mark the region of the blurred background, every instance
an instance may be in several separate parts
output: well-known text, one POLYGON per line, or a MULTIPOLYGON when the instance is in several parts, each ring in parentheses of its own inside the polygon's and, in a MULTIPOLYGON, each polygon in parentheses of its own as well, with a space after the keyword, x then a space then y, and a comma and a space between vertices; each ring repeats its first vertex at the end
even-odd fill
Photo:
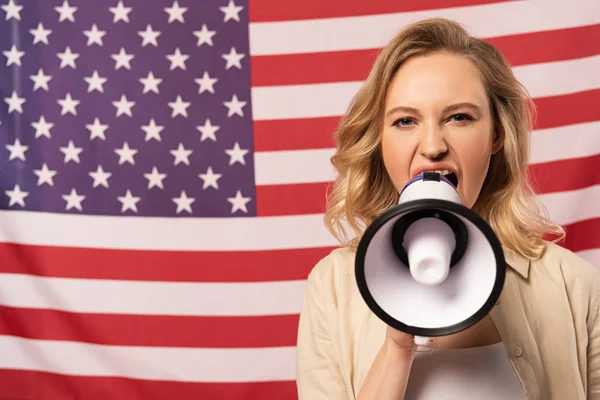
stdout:
POLYGON ((322 226, 325 196, 334 175, 328 161, 334 150, 331 135, 382 45, 406 24, 428 17, 447 17, 463 23, 471 32, 493 43, 504 53, 537 103, 538 117, 532 137, 531 167, 542 202, 556 222, 566 225, 568 237, 560 243, 600 267, 600 94, 600 1, 521 0, 373 0, 369 1, 183 0, 0 0, 0 367, 0 398, 57 400, 160 399, 295 399, 295 335, 306 276, 316 262, 338 245, 322 226))

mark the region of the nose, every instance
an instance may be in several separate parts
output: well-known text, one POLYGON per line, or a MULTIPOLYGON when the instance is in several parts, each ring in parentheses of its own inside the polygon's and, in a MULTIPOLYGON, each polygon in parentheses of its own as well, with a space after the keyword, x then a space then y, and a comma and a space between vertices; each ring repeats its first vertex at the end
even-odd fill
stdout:
POLYGON ((422 156, 432 160, 438 160, 444 157, 448 151, 448 147, 442 130, 438 126, 430 127, 424 130, 419 146, 419 151, 422 156))

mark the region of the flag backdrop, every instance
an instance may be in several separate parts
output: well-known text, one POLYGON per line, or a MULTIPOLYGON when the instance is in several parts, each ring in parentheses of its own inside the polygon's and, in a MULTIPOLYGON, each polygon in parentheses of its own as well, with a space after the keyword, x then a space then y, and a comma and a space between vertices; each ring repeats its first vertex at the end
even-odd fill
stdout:
POLYGON ((156 399, 295 399, 295 333, 306 276, 315 263, 338 245, 322 226, 326 189, 333 176, 328 160, 333 152, 331 134, 382 45, 401 27, 420 18, 439 16, 455 19, 502 50, 537 103, 539 115, 532 137, 531 162, 542 200, 555 220, 568 228, 564 245, 600 267, 600 13, 599 0, 540 0, 518 1, 482 0, 315 0, 293 1, 261 0, 162 1, 0 0, 0 398, 59 400, 156 399))

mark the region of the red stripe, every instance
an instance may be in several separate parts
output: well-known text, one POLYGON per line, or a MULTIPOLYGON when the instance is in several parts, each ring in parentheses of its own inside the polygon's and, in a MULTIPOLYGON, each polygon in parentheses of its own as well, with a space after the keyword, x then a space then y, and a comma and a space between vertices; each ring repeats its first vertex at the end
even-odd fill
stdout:
POLYGON ((292 184, 286 185, 265 185, 257 186, 256 199, 257 197, 257 212, 258 216, 281 216, 291 214, 319 214, 325 212, 326 196, 331 184, 325 183, 292 184))
POLYGON ((0 369, 0 398, 5 399, 73 400, 149 400, 182 399, 241 400, 253 400, 257 399, 266 400, 297 400, 296 385, 294 381, 269 382, 234 382, 216 383, 194 382, 179 382, 135 379, 112 377, 71 376, 44 372, 0 369))
POLYGON ((572 94, 557 96, 538 98, 534 99, 538 114, 536 124, 536 129, 543 129, 596 121, 600 120, 600 107, 597 106, 600 104, 600 89, 596 89, 572 94))
POLYGON ((267 22, 324 18, 330 18, 369 15, 426 10, 489 4, 508 1, 506 0, 406 0, 400 1, 378 0, 348 2, 344 0, 311 0, 288 2, 283 3, 278 0, 251 0, 249 6, 249 22, 267 22))
MULTIPOLYGON (((374 61, 379 49, 337 51, 298 54, 251 56, 252 65, 251 78, 253 87, 264 86, 304 84, 332 82, 361 81, 365 79, 374 61)), ((591 39, 600 37, 600 24, 587 26, 490 38, 486 40, 499 48, 513 66, 573 59, 600 54, 600 40, 591 39)))
POLYGON ((539 193, 551 193, 581 189, 595 185, 600 184, 600 177, 596 170, 598 165, 600 165, 600 154, 593 156, 542 163, 543 164, 532 164, 529 169, 531 174, 534 185, 539 193))
POLYGON ((582 221, 564 226, 566 233, 565 239, 559 243, 561 246, 565 247, 574 252, 576 252, 600 248, 600 222, 600 218, 596 218, 582 221))
POLYGON ((332 250, 332 247, 259 251, 194 252, 190 251, 144 251, 22 245, 0 242, 0 273, 24 273, 42 276, 103 279, 198 282, 251 282, 292 280, 305 279, 312 267, 332 250))
POLYGON ((218 317, 127 315, 75 313, 53 310, 22 308, 0 306, 0 335, 8 335, 34 339, 74 341, 107 345, 179 347, 232 348, 252 348, 286 346, 296 346, 298 315, 238 317, 218 317))

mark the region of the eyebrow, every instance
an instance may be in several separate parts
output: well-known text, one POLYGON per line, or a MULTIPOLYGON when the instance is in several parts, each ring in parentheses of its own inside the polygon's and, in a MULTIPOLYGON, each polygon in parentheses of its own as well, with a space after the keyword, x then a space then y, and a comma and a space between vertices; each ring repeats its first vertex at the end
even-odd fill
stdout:
MULTIPOLYGON (((460 103, 453 104, 444 108, 443 111, 444 114, 461 109, 467 108, 471 110, 480 115, 482 111, 480 107, 472 103, 468 102, 462 102, 460 103)), ((398 112, 404 112, 413 114, 420 115, 419 110, 411 107, 399 106, 393 108, 386 112, 385 116, 386 118, 392 114, 398 112)))

